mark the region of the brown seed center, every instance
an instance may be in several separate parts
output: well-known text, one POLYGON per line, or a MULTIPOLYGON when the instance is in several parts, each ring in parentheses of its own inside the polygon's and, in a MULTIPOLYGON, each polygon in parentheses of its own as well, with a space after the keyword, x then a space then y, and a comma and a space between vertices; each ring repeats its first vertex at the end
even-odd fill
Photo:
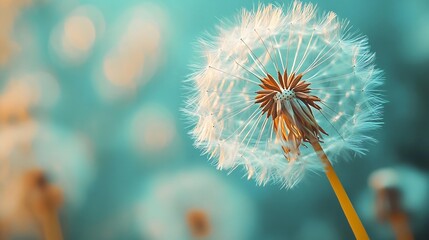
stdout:
POLYGON ((195 210, 190 210, 187 214, 187 222, 191 232, 192 236, 199 238, 207 237, 210 233, 211 231, 211 227, 210 223, 209 218, 205 212, 201 210, 199 210, 193 209, 195 210))
POLYGON ((260 90, 256 92, 255 103, 260 104, 262 114, 266 114, 267 118, 271 117, 274 122, 273 127, 273 131, 275 131, 277 139, 281 141, 283 150, 288 160, 295 160, 299 153, 299 147, 302 142, 318 141, 322 138, 321 133, 328 135, 318 124, 313 114, 312 109, 321 110, 321 107, 316 103, 322 100, 318 97, 310 94, 311 92, 310 83, 303 80, 303 74, 297 74, 293 73, 289 75, 285 69, 283 74, 277 71, 277 79, 274 79, 269 73, 265 78, 261 79, 260 90))

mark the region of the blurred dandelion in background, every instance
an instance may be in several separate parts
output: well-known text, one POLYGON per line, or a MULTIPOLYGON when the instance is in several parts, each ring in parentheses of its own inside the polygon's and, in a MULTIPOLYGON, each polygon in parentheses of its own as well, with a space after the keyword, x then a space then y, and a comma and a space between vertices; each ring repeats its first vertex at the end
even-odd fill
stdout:
POLYGON ((217 33, 200 40, 200 58, 194 65, 194 71, 188 79, 192 83, 190 96, 185 110, 194 128, 191 132, 196 146, 201 148, 216 162, 218 169, 234 169, 238 166, 245 167, 249 179, 254 178, 260 185, 270 181, 279 182, 289 189, 302 179, 306 170, 321 170, 323 167, 357 238, 364 239, 368 237, 325 153, 333 159, 344 158, 348 149, 354 154, 362 154, 366 151, 364 143, 376 141, 367 135, 368 131, 378 128, 381 122, 381 110, 383 101, 378 88, 382 83, 382 71, 374 67, 374 55, 369 51, 366 37, 361 36, 352 30, 347 21, 339 21, 332 11, 318 18, 315 6, 295 1, 287 11, 272 5, 260 6, 254 11, 243 10, 230 26, 225 22, 217 28, 217 33))
POLYGON ((57 218, 58 210, 62 204, 63 198, 62 191, 57 186, 50 184, 44 175, 42 170, 38 169, 29 169, 21 175, 16 176, 8 181, 5 188, 0 188, 0 196, 2 200, 0 207, 0 237, 3 239, 34 239, 35 236, 46 239, 60 239, 61 236, 60 227, 52 225, 58 223, 55 219, 57 218))
MULTIPOLYGON (((50 70, 35 64, 32 59, 27 59, 4 73, 5 78, 0 87, 0 193, 2 201, 0 219, 0 234, 4 234, 4 238, 28 236, 33 238, 38 236, 44 239, 62 239, 62 233, 58 216, 60 208, 75 209, 84 201, 85 192, 93 174, 90 152, 88 148, 90 144, 74 137, 75 133, 71 134, 59 127, 55 128, 53 124, 45 118, 45 115, 51 113, 60 100, 62 91, 59 81, 50 70)), ((19 59, 26 54, 38 52, 32 48, 35 39, 32 35, 29 41, 22 41, 21 48, 29 51, 15 56, 19 59)))
POLYGON ((92 144, 88 137, 84 133, 72 132, 66 129, 56 126, 44 124, 39 126, 38 131, 33 143, 34 151, 35 164, 46 172, 47 176, 64 191, 65 201, 68 207, 75 208, 79 207, 86 199, 87 195, 87 191, 94 177, 95 171, 92 144), (51 148, 56 145, 55 149, 51 148))
POLYGON ((144 238, 156 240, 174 240, 207 239, 241 240, 248 239, 256 232, 255 225, 256 214, 253 209, 253 204, 249 197, 240 192, 240 190, 227 183, 213 171, 203 168, 195 168, 175 172, 155 177, 149 182, 144 194, 141 199, 138 224, 144 238))
POLYGON ((427 175, 415 168, 405 165, 398 165, 391 167, 378 169, 371 174, 368 182, 371 188, 361 193, 357 206, 362 214, 362 218, 368 222, 369 229, 374 237, 378 239, 414 239, 412 232, 416 232, 426 227, 427 217, 428 212, 427 203, 429 199, 429 179, 427 175))
POLYGON ((71 133, 66 130, 48 124, 31 122, 17 126, 8 128, 0 133, 0 143, 2 147, 1 155, 2 175, 2 179, 6 179, 20 175, 29 168, 33 167, 37 167, 43 170, 45 175, 47 176, 64 191, 66 205, 73 207, 78 207, 85 199, 87 187, 88 188, 94 174, 91 149, 87 148, 91 145, 84 136, 80 136, 75 133, 71 133), (53 149, 52 150, 52 146, 57 146, 53 149))
POLYGON ((65 194, 66 204, 76 205, 82 202, 85 190, 85 185, 89 183, 93 172, 89 144, 84 137, 77 137, 75 133, 71 133, 46 121, 38 118, 37 113, 49 112, 58 102, 61 92, 58 82, 52 75, 44 71, 12 74, 3 87, 0 97, 0 162, 1 168, 0 179, 16 178, 31 168, 37 167, 43 170, 45 174, 61 187, 65 194))
POLYGON ((5 81, 0 93, 0 166, 2 166, 0 172, 0 179, 5 179, 11 175, 13 176, 15 172, 20 173, 21 169, 26 167, 31 161, 32 155, 32 145, 38 131, 39 123, 33 113, 47 111, 55 105, 58 100, 61 91, 55 78, 49 74, 44 72, 34 72, 31 74, 13 74, 9 79, 5 81), (49 94, 45 94, 44 91, 49 91, 49 94))

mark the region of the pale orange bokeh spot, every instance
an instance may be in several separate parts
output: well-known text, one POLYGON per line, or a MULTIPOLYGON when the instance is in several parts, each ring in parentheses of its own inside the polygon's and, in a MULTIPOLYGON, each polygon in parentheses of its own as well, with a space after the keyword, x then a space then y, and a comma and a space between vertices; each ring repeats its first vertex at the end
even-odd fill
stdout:
POLYGON ((73 51, 76 50, 80 51, 85 52, 89 51, 93 45, 96 37, 96 32, 94 24, 91 19, 85 16, 70 16, 64 24, 64 32, 62 37, 62 41, 63 47, 67 50, 73 51))
POLYGON ((4 91, 0 94, 0 125, 11 122, 28 120, 29 116, 29 112, 30 108, 36 101, 36 97, 32 88, 28 85, 24 83, 11 81, 6 87, 4 91))
POLYGON ((123 27, 118 32, 118 38, 110 51, 105 57, 102 63, 102 73, 107 81, 108 85, 103 87, 104 94, 110 95, 114 95, 114 93, 110 93, 108 89, 113 92, 118 92, 123 91, 129 93, 129 92, 144 84, 151 78, 158 68, 160 59, 160 55, 162 51, 161 46, 163 42, 165 24, 166 18, 163 10, 157 6, 149 4, 134 8, 128 12, 124 19, 123 27), (119 89, 114 87, 121 87, 119 89))
POLYGON ((135 79, 140 75, 143 68, 143 62, 144 56, 133 49, 127 49, 130 51, 120 53, 110 56, 106 57, 103 64, 103 69, 105 77, 114 85, 119 86, 126 88, 131 88, 136 86, 135 79))

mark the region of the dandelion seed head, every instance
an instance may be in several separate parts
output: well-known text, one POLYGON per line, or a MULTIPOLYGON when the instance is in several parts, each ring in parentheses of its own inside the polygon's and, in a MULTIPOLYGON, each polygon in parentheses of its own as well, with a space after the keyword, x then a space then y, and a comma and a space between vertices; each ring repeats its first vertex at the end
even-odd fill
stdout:
POLYGON ((357 198, 356 205, 357 210, 361 213, 361 216, 371 227, 375 237, 384 237, 386 233, 386 229, 378 227, 380 219, 380 211, 385 214, 387 210, 397 210, 399 206, 403 211, 409 215, 410 219, 411 227, 417 231, 427 227, 424 220, 427 216, 429 210, 427 206, 429 195, 429 179, 427 174, 411 166, 401 164, 390 167, 376 170, 369 176, 368 181, 369 188, 364 189, 357 198), (379 193, 392 195, 396 201, 389 201, 384 204, 377 205, 377 198, 379 193), (399 199, 400 205, 393 205, 398 203, 399 199))
POLYGON ((0 184, 0 192, 6 187, 9 180, 32 168, 38 168, 43 170, 44 174, 64 191, 65 204, 67 207, 74 208, 80 206, 85 199, 87 190, 94 174, 91 144, 84 134, 71 134, 68 130, 49 124, 30 120, 12 126, 3 128, 0 137, 0 165, 1 169, 0 174, 0 180, 6 184, 0 184), (52 149, 53 144, 57 147, 52 149))
POLYGON ((338 155, 349 153, 365 153, 364 143, 376 141, 366 133, 380 126, 383 97, 378 89, 383 81, 382 71, 376 68, 374 64, 375 55, 370 52, 366 38, 353 31, 347 21, 339 20, 334 12, 329 12, 323 15, 318 15, 315 5, 295 1, 288 9, 272 5, 261 5, 253 11, 243 10, 233 21, 224 21, 218 26, 215 34, 207 36, 199 42, 200 57, 194 65, 194 71, 189 77, 191 92, 185 110, 193 127, 191 134, 195 139, 195 145, 203 150, 217 165, 218 169, 232 170, 241 165, 245 170, 248 178, 254 178, 261 186, 270 181, 279 182, 285 187, 295 186, 303 177, 306 171, 317 171, 323 169, 312 149, 308 148, 309 142, 318 141, 334 161, 338 155))
POLYGON ((248 197, 216 175, 214 170, 199 168, 194 168, 159 176, 150 181, 140 203, 139 219, 140 229, 144 238, 159 240, 175 239, 179 240, 198 239, 214 239, 237 240, 249 239, 253 233, 255 221, 255 213, 253 212, 252 203, 248 197))
POLYGON ((2 236, 8 236, 8 238, 20 238, 32 236, 40 236, 41 234, 40 229, 38 229, 38 220, 42 214, 49 210, 57 211, 63 204, 63 195, 61 189, 48 181, 42 170, 35 168, 37 169, 29 169, 21 174, 10 179, 6 182, 4 190, 0 188, 0 195, 2 199, 2 204, 0 207, 0 217, 3 229, 2 236))

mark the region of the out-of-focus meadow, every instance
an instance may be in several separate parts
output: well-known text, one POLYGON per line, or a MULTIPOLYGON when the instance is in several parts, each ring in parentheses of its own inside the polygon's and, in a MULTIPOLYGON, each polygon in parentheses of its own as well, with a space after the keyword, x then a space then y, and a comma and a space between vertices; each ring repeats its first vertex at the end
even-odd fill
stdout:
MULTIPOLYGON (((310 174, 293 190, 285 190, 276 185, 258 186, 244 177, 244 172, 239 169, 230 174, 216 170, 193 144, 180 109, 184 103, 186 91, 183 85, 195 52, 195 41, 206 31, 213 31, 221 19, 233 17, 242 7, 251 8, 257 5, 258 1, 143 0, 103 1, 97 0, 0 0, 0 239, 42 239, 43 226, 50 226, 57 221, 47 217, 58 215, 64 239, 135 239, 166 240, 211 239, 217 240, 338 239, 352 239, 353 235, 325 176, 310 174)), ((323 11, 333 10, 342 18, 348 18, 356 29, 368 36, 372 51, 377 53, 376 65, 385 70, 386 82, 384 86, 386 99, 383 128, 373 134, 380 142, 369 147, 369 154, 349 162, 339 162, 335 167, 372 239, 394 239, 394 229, 382 201, 388 195, 396 200, 394 210, 406 217, 415 239, 428 239, 429 235, 429 62, 429 0, 393 1, 382 0, 336 1, 314 1, 323 11)), ((290 1, 276 1, 288 5, 290 1)))

